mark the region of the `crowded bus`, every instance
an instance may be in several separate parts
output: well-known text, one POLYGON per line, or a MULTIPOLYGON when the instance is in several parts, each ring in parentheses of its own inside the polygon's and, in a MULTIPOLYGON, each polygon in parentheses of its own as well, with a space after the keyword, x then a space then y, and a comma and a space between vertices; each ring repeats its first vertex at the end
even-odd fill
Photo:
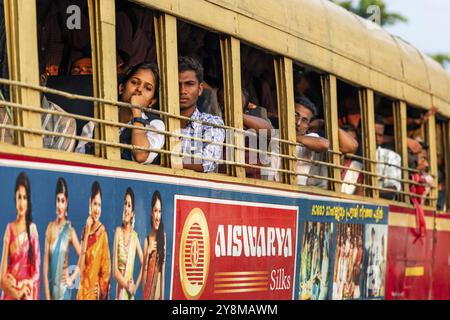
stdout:
POLYGON ((4 300, 224 300, 250 299, 273 300, 450 299, 448 263, 450 234, 449 182, 450 166, 450 76, 438 63, 402 39, 326 0, 183 1, 173 0, 0 0, 0 197, 3 208, 0 218, 1 256, 0 291, 4 300))

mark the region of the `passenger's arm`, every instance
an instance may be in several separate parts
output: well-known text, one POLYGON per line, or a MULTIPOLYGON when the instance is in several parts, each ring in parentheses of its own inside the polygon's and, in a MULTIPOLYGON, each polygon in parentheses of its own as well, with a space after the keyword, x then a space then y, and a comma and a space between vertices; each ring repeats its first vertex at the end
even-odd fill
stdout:
POLYGON ((421 152, 422 150, 422 145, 416 140, 411 138, 407 138, 407 146, 410 151, 414 154, 417 154, 421 152))
POLYGON ((325 138, 321 137, 310 136, 304 135, 297 135, 297 142, 303 145, 308 149, 317 152, 324 152, 328 151, 329 147, 329 140, 325 138))
POLYGON ((350 154, 355 154, 357 151, 359 145, 357 140, 355 139, 348 133, 342 129, 339 128, 338 134, 339 140, 339 146, 340 152, 341 152, 345 154, 349 153, 350 154))
POLYGON ((186 169, 192 170, 198 172, 205 172, 203 165, 203 164, 185 163, 183 163, 183 168, 186 169))
POLYGON ((243 121, 244 127, 251 129, 255 129, 258 134, 261 133, 258 131, 263 130, 267 130, 268 135, 269 135, 272 128, 272 127, 271 123, 261 118, 254 116, 246 114, 244 114, 243 117, 243 121))
MULTIPOLYGON (((132 137, 131 142, 133 146, 141 147, 147 149, 151 147, 149 142, 146 136, 146 130, 132 129, 132 137)), ((136 149, 132 150, 132 151, 134 159, 139 163, 142 163, 146 161, 151 151, 135 150, 136 149)), ((137 127, 141 127, 143 128, 145 127, 144 123, 136 122, 132 124, 137 127)))
MULTIPOLYGON (((132 129, 132 133, 131 142, 132 145, 148 149, 149 148, 160 149, 163 147, 165 138, 162 134, 150 131, 138 129, 132 129)), ((139 163, 151 163, 156 158, 158 154, 154 152, 139 150, 132 150, 134 159, 139 163)), ((164 131, 165 127, 163 122, 159 120, 152 120, 150 123, 150 128, 162 131, 164 131)), ((138 96, 133 96, 131 99, 131 104, 135 106, 147 107, 142 100, 142 97, 138 96)), ((132 108, 132 114, 133 118, 142 118, 143 114, 141 109, 137 108, 132 108)), ((143 123, 138 122, 134 122, 133 125, 137 127, 142 127, 143 129, 146 125, 143 123)))

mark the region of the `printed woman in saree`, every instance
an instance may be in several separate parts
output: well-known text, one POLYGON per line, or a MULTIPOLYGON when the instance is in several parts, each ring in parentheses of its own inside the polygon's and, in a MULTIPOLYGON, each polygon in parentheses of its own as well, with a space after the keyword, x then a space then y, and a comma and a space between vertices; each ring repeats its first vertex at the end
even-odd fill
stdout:
POLYGON ((143 258, 143 254, 137 233, 134 229, 135 216, 134 212, 135 204, 134 192, 131 188, 127 188, 125 195, 122 216, 122 226, 118 227, 115 232, 114 247, 114 277, 117 283, 116 298, 118 300, 133 300, 137 289, 141 281, 142 275, 142 267, 136 282, 133 281, 135 257, 137 253, 142 266, 143 258))
POLYGON ((16 220, 8 224, 5 232, 2 258, 1 265, 1 278, 2 300, 39 300, 40 266, 40 252, 38 232, 36 226, 32 221, 33 219, 32 214, 30 182, 28 176, 23 172, 16 178, 15 193, 16 207, 17 215, 16 220))
POLYGON ((164 287, 165 265, 166 243, 166 235, 164 231, 164 226, 162 222, 162 203, 160 191, 156 191, 153 193, 151 205, 152 210, 151 215, 152 229, 150 233, 146 238, 144 248, 144 261, 143 294, 144 300, 164 300, 164 287))
POLYGON ((102 197, 100 185, 96 180, 92 185, 90 201, 90 211, 83 234, 82 241, 82 249, 79 264, 81 275, 80 285, 77 296, 77 300, 106 300, 109 298, 110 280, 111 268, 110 253, 105 226, 100 222, 102 197))
POLYGON ((45 298, 48 300, 71 300, 71 289, 79 273, 79 268, 76 268, 73 274, 69 276, 68 263, 70 245, 72 245, 78 257, 81 251, 81 247, 75 231, 70 221, 67 220, 68 202, 68 191, 67 184, 64 178, 58 178, 56 186, 55 198, 56 206, 56 219, 48 224, 46 233, 45 248, 43 271, 45 298))

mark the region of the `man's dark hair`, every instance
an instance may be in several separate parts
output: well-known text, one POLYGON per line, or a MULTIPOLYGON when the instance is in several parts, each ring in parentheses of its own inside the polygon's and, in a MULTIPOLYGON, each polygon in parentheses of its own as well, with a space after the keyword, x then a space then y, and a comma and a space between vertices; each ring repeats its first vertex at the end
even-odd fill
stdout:
POLYGON ((243 102, 244 108, 247 108, 249 103, 249 93, 247 89, 246 88, 242 88, 242 92, 243 100, 244 100, 243 102))
POLYGON ((424 142, 420 142, 420 143, 422 147, 422 149, 427 150, 429 149, 429 145, 428 144, 424 142))
POLYGON ((299 96, 295 97, 295 103, 303 106, 309 110, 311 111, 313 119, 317 114, 317 110, 316 107, 312 101, 308 98, 306 96, 302 95, 303 96, 299 96))
POLYGON ((375 114, 375 124, 378 124, 385 125, 384 121, 384 117, 378 114, 375 114))
POLYGON ((199 61, 194 58, 185 56, 183 56, 178 58, 178 72, 180 73, 186 71, 194 71, 199 82, 200 83, 202 83, 204 79, 204 70, 202 66, 199 61))
POLYGON ((346 132, 353 132, 357 134, 357 132, 356 128, 351 125, 346 124, 339 127, 346 132))

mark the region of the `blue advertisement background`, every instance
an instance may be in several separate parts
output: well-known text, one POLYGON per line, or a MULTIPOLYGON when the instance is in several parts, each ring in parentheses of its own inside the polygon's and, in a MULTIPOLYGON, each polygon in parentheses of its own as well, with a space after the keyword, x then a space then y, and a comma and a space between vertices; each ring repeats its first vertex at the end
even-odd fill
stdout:
MULTIPOLYGON (((154 191, 159 190, 162 196, 162 220, 164 224, 167 237, 166 252, 165 287, 165 300, 170 297, 172 264, 174 201, 174 195, 197 196, 218 199, 298 206, 299 210, 299 221, 297 227, 298 232, 297 239, 301 239, 302 233, 301 225, 303 221, 317 221, 336 222, 335 217, 320 217, 311 215, 313 205, 317 204, 349 208, 358 205, 339 201, 329 201, 317 200, 312 197, 308 198, 300 198, 276 196, 238 191, 240 186, 236 186, 236 191, 229 191, 178 184, 167 184, 144 181, 65 172, 59 172, 43 170, 2 167, 0 171, 0 205, 2 209, 0 215, 0 235, 2 239, 8 223, 16 219, 15 199, 14 190, 16 178, 21 171, 25 171, 30 178, 33 215, 33 221, 37 226, 39 235, 41 254, 41 285, 40 298, 44 299, 43 279, 42 273, 45 243, 45 234, 48 223, 56 219, 55 198, 56 180, 62 176, 68 184, 69 197, 68 218, 72 223, 80 240, 85 223, 88 216, 90 191, 92 183, 97 180, 100 184, 102 189, 102 209, 101 222, 106 226, 111 256, 111 268, 113 268, 113 245, 115 229, 122 224, 123 200, 126 188, 131 187, 135 194, 135 229, 138 234, 142 249, 144 249, 144 240, 151 229, 150 214, 151 198, 154 191)), ((297 260, 294 290, 294 299, 298 298, 299 255, 301 250, 301 240, 297 244, 297 260)), ((110 299, 115 299, 116 283, 111 269, 111 288, 110 299)), ((72 248, 69 257, 69 265, 75 265, 78 261, 75 253, 72 248)), ((387 224, 387 207, 383 207, 383 219, 377 224, 387 224)), ((134 280, 138 276, 140 265, 138 260, 135 264, 134 280)), ((374 218, 362 221, 351 221, 351 223, 375 223, 374 218)), ((136 299, 142 299, 142 287, 137 290, 136 299)), ((334 233, 332 251, 334 256, 334 251, 336 233, 334 233)), ((76 298, 76 292, 73 292, 72 299, 76 298)), ((374 209, 378 207, 365 205, 374 209)), ((3 250, 3 240, 0 249, 3 250)))

